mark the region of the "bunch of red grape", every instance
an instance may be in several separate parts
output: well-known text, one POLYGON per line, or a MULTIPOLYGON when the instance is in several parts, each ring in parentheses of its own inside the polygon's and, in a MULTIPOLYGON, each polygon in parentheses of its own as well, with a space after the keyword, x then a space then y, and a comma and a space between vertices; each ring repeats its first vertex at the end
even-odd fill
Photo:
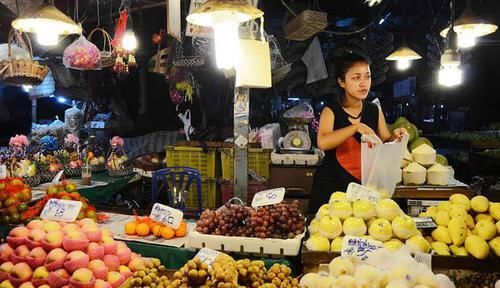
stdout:
POLYGON ((305 219, 300 210, 298 200, 291 203, 282 202, 278 204, 264 206, 255 208, 238 205, 226 204, 223 208, 215 211, 211 210, 205 210, 202 214, 200 219, 197 223, 197 231, 201 233, 207 234, 231 236, 256 237, 263 238, 278 238, 282 239, 293 238, 304 231, 305 219))

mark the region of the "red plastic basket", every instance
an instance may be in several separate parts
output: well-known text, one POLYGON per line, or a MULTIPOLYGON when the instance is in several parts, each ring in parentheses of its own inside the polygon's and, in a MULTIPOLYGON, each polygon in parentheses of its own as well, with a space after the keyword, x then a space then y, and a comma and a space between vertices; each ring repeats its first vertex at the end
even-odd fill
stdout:
MULTIPOLYGON (((220 192, 221 190, 222 202, 223 204, 227 202, 232 198, 234 197, 234 185, 233 180, 220 180, 219 182, 221 187, 220 192)), ((268 189, 268 182, 248 181, 247 203, 251 203, 253 198, 256 193, 264 190, 268 189)))

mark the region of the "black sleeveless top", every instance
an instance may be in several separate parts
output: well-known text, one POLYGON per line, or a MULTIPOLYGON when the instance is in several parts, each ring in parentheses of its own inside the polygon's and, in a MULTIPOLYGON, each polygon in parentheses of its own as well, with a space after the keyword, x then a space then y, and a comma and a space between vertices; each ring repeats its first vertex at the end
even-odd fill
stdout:
MULTIPOLYGON (((349 183, 353 182, 360 183, 361 179, 361 134, 356 133, 336 148, 331 150, 325 151, 325 157, 322 163, 317 169, 314 178, 309 208, 309 214, 317 211, 320 206, 327 203, 331 194, 337 191, 341 191, 345 192, 349 183)), ((378 128, 379 110, 377 105, 363 100, 363 106, 361 114, 361 122, 368 126, 376 132, 378 128)), ((330 108, 334 114, 334 123, 333 130, 337 130, 352 125, 349 119, 349 115, 343 108, 339 100, 335 98, 332 103, 325 105, 330 108)))

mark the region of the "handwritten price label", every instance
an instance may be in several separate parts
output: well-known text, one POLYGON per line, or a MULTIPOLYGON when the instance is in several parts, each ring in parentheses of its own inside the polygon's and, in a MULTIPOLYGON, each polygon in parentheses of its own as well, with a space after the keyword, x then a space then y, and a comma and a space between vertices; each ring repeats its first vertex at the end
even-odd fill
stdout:
POLYGON ((69 222, 74 222, 77 218, 79 214, 82 207, 83 203, 79 201, 75 201, 58 199, 49 199, 46 204, 40 215, 41 218, 49 220, 69 222))
POLYGON ((183 217, 183 212, 181 211, 159 203, 155 203, 151 211, 150 218, 155 221, 160 222, 173 228, 174 229, 178 229, 182 221, 183 217))
POLYGON ((362 238, 349 236, 345 236, 343 240, 341 255, 344 257, 352 258, 356 258, 361 261, 363 261, 369 258, 371 253, 383 247, 383 243, 378 241, 362 238))
POLYGON ((283 201, 286 192, 285 188, 277 188, 275 189, 267 190, 256 193, 254 196, 251 206, 255 208, 258 207, 267 205, 271 205, 279 203, 283 201))
POLYGON ((353 182, 351 182, 348 186, 346 193, 346 197, 348 200, 353 202, 357 200, 368 200, 373 203, 375 204, 379 201, 381 197, 379 192, 353 182))
POLYGON ((215 259, 220 253, 221 252, 208 248, 203 248, 195 255, 194 259, 197 258, 199 258, 203 262, 209 265, 213 264, 212 263, 215 259))
POLYGON ((7 176, 7 172, 6 165, 4 164, 0 164, 0 179, 5 179, 7 176))

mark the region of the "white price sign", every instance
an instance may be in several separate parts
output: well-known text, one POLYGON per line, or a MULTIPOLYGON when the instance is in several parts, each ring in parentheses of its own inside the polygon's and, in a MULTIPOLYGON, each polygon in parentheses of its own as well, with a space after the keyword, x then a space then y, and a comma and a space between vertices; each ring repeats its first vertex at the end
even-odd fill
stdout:
POLYGON ((351 258, 355 258, 361 261, 363 261, 369 258, 370 254, 379 249, 383 247, 383 243, 379 241, 362 238, 349 236, 345 236, 343 239, 341 255, 343 257, 351 258))
POLYGON ((0 179, 5 179, 7 176, 7 172, 6 165, 4 164, 0 164, 0 179))
POLYGON ((346 192, 346 196, 347 200, 354 202, 354 201, 359 200, 368 200, 373 203, 375 204, 379 201, 381 197, 379 192, 368 188, 359 184, 352 182, 348 185, 348 187, 346 192))
POLYGON ((75 201, 58 199, 49 199, 46 204, 40 215, 41 218, 49 220, 69 222, 74 222, 77 218, 79 214, 83 204, 79 201, 75 201))
POLYGON ((212 263, 215 259, 220 253, 221 252, 208 248, 203 248, 195 255, 194 259, 199 258, 203 262, 209 265, 213 264, 212 263))
POLYGON ((254 195, 253 200, 251 206, 255 208, 258 207, 267 205, 271 205, 279 203, 283 201, 286 192, 285 188, 277 188, 275 189, 267 190, 259 192, 254 195))
POLYGON ((154 221, 160 222, 171 227, 174 229, 178 229, 183 219, 183 212, 181 211, 159 203, 155 203, 151 211, 150 218, 154 221))

